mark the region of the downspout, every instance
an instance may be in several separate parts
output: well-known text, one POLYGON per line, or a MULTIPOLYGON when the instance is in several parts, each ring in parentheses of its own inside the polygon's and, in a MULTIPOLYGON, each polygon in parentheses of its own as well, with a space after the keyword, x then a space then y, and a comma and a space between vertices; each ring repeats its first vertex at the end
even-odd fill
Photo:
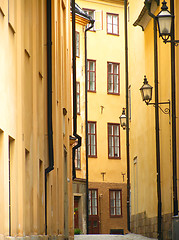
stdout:
POLYGON ((127 221, 128 231, 130 231, 130 164, 129 147, 129 110, 128 93, 128 72, 128 40, 127 23, 127 0, 125 0, 124 3, 124 13, 125 31, 125 66, 126 90, 126 139, 127 163, 127 221))
POLYGON ((54 163, 53 144, 53 138, 52 119, 52 41, 51 22, 51 0, 47 0, 46 2, 47 6, 46 4, 47 10, 46 8, 47 14, 47 115, 48 135, 48 149, 49 165, 45 170, 45 233, 47 236, 47 177, 48 173, 52 171, 54 168, 54 163))
POLYGON ((73 181, 76 177, 75 164, 75 150, 81 146, 81 135, 80 137, 77 133, 77 103, 76 86, 76 48, 75 25, 75 0, 72 0, 72 51, 73 49, 72 54, 73 61, 72 59, 73 65, 73 135, 77 138, 78 142, 72 149, 72 163, 73 167, 72 171, 73 181))
POLYGON ((161 240, 163 239, 162 232, 162 211, 161 192, 161 185, 160 166, 160 147, 159 128, 159 111, 158 102, 159 104, 158 97, 159 99, 158 94, 158 54, 157 35, 157 20, 154 14, 151 13, 149 9, 148 8, 148 13, 154 20, 154 69, 155 87, 155 117, 156 135, 156 155, 157 179, 157 189, 158 207, 158 239, 161 240))
POLYGON ((89 217, 88 210, 89 206, 88 201, 88 197, 89 193, 88 188, 88 103, 87 92, 88 86, 87 69, 87 31, 89 31, 92 27, 93 29, 94 23, 95 21, 91 19, 90 24, 92 25, 85 29, 85 130, 86 148, 86 225, 87 235, 89 232, 89 223, 88 219, 89 217))
MULTIPOLYGON (((176 144, 176 106, 175 87, 175 45, 173 41, 175 40, 175 28, 174 19, 173 17, 171 32, 171 89, 172 107, 172 150, 173 168, 173 196, 174 212, 174 216, 178 215, 178 207, 177 188, 177 163, 176 144)), ((174 0, 170 0, 170 10, 172 15, 174 16, 174 0)))

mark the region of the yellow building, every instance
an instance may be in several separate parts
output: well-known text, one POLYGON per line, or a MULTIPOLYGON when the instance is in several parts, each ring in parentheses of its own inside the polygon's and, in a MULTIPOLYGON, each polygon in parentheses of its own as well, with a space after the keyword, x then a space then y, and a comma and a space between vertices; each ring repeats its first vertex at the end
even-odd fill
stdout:
MULTIPOLYGON (((129 79, 131 87, 131 107, 130 136, 131 188, 131 231, 145 235, 149 237, 153 237, 157 238, 158 234, 163 235, 163 239, 172 239, 172 217, 174 214, 173 193, 173 158, 172 149, 176 142, 177 150, 177 160, 178 158, 178 142, 179 138, 178 125, 178 112, 179 108, 178 103, 178 58, 179 50, 175 47, 176 55, 176 124, 177 128, 176 132, 177 140, 173 140, 172 129, 172 117, 174 113, 172 109, 172 103, 171 68, 171 43, 164 44, 162 39, 159 37, 158 30, 155 32, 154 20, 148 15, 148 11, 156 16, 161 11, 162 1, 153 0, 144 2, 139 0, 129 0, 129 20, 128 24, 129 36, 129 79), (157 119, 156 108, 151 105, 147 105, 142 100, 141 95, 139 90, 143 83, 144 75, 146 75, 149 84, 154 86, 152 103, 156 102, 156 91, 155 82, 158 77, 158 103, 166 102, 166 104, 158 104, 163 109, 170 108, 170 114, 164 114, 158 107, 159 121, 157 119), (156 125, 158 121, 159 125, 159 132, 156 125), (157 141, 157 134, 159 134, 159 140, 157 141), (158 53, 158 61, 156 58, 158 53), (168 103, 170 100, 170 106, 168 103)), ((167 0, 167 4, 170 11, 170 3, 174 2, 175 7, 176 39, 179 39, 178 31, 178 12, 179 8, 178 1, 171 1, 167 0)), ((179 169, 177 164, 177 174, 179 169)))
MULTIPOLYGON (((94 26, 87 34, 87 64, 88 86, 88 168, 89 190, 88 215, 89 233, 127 233, 127 180, 125 150, 125 131, 120 129, 119 118, 125 103, 124 59, 124 10, 123 1, 91 1, 78 0, 77 2, 82 9, 95 20, 94 26)), ((81 81, 84 81, 84 77, 80 79, 80 76, 84 75, 84 64, 78 73, 80 84, 80 118, 78 127, 81 134, 85 134, 84 103, 85 96, 84 85, 81 81)), ((81 169, 77 170, 77 176, 80 178, 85 178, 85 141, 82 141, 81 158, 81 169)), ((83 56, 80 48, 80 57, 76 61, 83 61, 83 56)), ((83 43, 83 39, 80 39, 80 44, 83 43)))
POLYGON ((0 1, 0 26, 1 38, 0 42, 1 56, 0 64, 1 68, 0 77, 1 81, 0 96, 0 111, 1 115, 0 124, 0 188, 1 192, 0 205, 1 218, 0 223, 0 239, 6 239, 12 236, 12 239, 28 237, 32 239, 46 239, 50 237, 57 239, 73 239, 73 231, 72 164, 72 147, 70 143, 70 135, 72 135, 71 96, 71 52, 70 19, 70 1, 63 1, 23 0, 17 1, 12 0, 8 1, 0 1))
POLYGON ((82 233, 86 233, 86 174, 86 157, 85 134, 86 130, 85 123, 85 31, 87 26, 90 26, 93 21, 93 19, 87 14, 75 3, 75 20, 76 50, 76 92, 77 96, 76 100, 77 100, 76 104, 77 110, 77 133, 82 139, 81 146, 76 150, 75 157, 75 166, 76 176, 73 183, 74 209, 74 231, 76 234, 79 230, 82 233))

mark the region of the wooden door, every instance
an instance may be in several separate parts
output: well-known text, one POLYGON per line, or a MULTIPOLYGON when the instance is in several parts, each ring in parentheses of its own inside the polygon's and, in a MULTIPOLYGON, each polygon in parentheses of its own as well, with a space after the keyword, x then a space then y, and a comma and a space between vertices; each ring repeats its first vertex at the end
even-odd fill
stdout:
POLYGON ((95 189, 89 189, 89 234, 98 234, 99 232, 99 224, 98 207, 98 191, 95 189))
POLYGON ((74 226, 75 230, 77 227, 79 230, 79 211, 78 213, 79 205, 79 199, 80 198, 76 197, 74 199, 74 226))

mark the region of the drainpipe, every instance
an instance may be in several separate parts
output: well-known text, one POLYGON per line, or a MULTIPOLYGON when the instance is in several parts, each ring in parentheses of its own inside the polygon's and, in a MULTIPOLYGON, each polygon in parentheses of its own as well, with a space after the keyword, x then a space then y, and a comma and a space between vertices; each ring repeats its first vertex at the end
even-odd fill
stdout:
POLYGON ((156 158, 157 176, 157 189, 158 207, 158 239, 161 240, 163 239, 162 232, 162 211, 161 192, 161 185, 160 166, 160 147, 159 128, 159 118, 158 95, 158 54, 157 35, 157 20, 154 14, 151 13, 149 9, 148 12, 148 13, 154 20, 154 69, 155 87, 155 121, 156 139, 156 158))
POLYGON ((128 231, 130 231, 130 164, 129 147, 129 110, 128 93, 128 85, 129 87, 128 80, 128 40, 127 23, 127 0, 125 0, 124 3, 124 13, 125 31, 125 68, 126 86, 126 142, 127 160, 127 221, 128 231))
POLYGON ((73 67, 73 135, 77 138, 78 142, 72 149, 72 160, 73 168, 72 172, 73 180, 76 178, 75 163, 75 150, 81 146, 81 135, 80 137, 77 133, 77 103, 76 86, 76 39, 75 22, 75 0, 72 0, 72 47, 73 67))
MULTIPOLYGON (((173 196, 174 212, 174 216, 177 215, 178 215, 178 208, 177 189, 177 163, 176 144, 176 106, 175 87, 175 45, 173 41, 175 40, 175 30, 174 17, 173 19, 171 31, 171 89, 172 107, 172 150, 173 168, 173 196)), ((172 15, 174 16, 174 0, 171 0, 170 3, 170 10, 172 15)))
POLYGON ((47 115, 48 135, 48 149, 49 165, 45 170, 45 233, 47 236, 47 177, 48 173, 52 171, 54 168, 54 163, 53 144, 53 138, 52 119, 52 41, 51 22, 51 0, 47 0, 46 3, 47 10, 46 8, 47 14, 47 115))
POLYGON ((88 210, 89 206, 88 201, 88 197, 89 193, 88 188, 88 102, 87 93, 88 85, 87 68, 87 31, 89 31, 92 27, 93 29, 94 23, 95 22, 92 18, 90 22, 91 25, 87 28, 85 30, 85 129, 86 147, 86 225, 87 235, 89 232, 89 223, 88 219, 89 217, 88 210))

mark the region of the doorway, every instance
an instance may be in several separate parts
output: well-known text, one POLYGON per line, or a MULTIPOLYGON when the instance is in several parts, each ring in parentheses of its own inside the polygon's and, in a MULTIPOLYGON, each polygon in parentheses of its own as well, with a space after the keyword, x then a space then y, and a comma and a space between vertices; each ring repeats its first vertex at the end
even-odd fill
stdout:
POLYGON ((89 234, 99 234, 99 223, 98 206, 98 190, 96 189, 89 189, 89 234))

